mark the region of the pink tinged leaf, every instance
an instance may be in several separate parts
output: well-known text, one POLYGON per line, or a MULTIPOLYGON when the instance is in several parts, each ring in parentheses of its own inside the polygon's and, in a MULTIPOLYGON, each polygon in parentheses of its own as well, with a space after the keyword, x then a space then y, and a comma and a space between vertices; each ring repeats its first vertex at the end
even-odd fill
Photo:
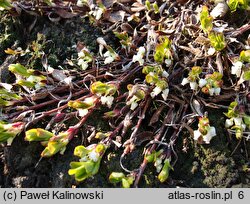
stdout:
POLYGON ((159 119, 160 115, 165 107, 165 105, 163 105, 157 109, 153 115, 149 123, 149 126, 151 126, 155 123, 159 121, 159 119))
POLYGON ((147 141, 152 140, 154 135, 153 132, 149 131, 145 131, 136 135, 133 144, 134 142, 134 145, 138 146, 142 144, 143 142, 147 141))

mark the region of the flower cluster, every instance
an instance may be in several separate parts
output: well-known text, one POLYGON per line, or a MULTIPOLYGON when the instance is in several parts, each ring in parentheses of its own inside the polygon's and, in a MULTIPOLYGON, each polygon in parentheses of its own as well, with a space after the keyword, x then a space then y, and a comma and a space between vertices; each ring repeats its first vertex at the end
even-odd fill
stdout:
POLYGON ((158 178, 160 182, 165 182, 168 178, 170 169, 171 170, 173 170, 173 168, 170 163, 171 159, 170 157, 166 157, 166 152, 162 149, 158 151, 153 151, 152 153, 144 155, 146 159, 149 163, 154 162, 154 166, 155 166, 158 173, 159 173, 158 178))
POLYGON ((209 125, 209 119, 205 116, 199 118, 198 129, 194 131, 194 140, 196 140, 200 143, 204 143, 209 144, 211 139, 215 136, 216 136, 216 132, 215 127, 209 125))
POLYGON ((94 107, 96 103, 97 99, 95 96, 90 97, 86 98, 82 101, 77 100, 73 101, 69 101, 68 103, 68 107, 70 107, 78 110, 79 116, 84 117, 88 112, 88 110, 94 107))
POLYGON ((127 100, 126 105, 130 105, 130 109, 133 110, 135 110, 139 104, 137 103, 140 101, 144 99, 145 97, 145 90, 143 86, 137 85, 133 85, 129 84, 127 87, 129 91, 129 94, 127 100))
POLYGON ((26 123, 20 122, 10 123, 6 123, 2 121, 0 121, 0 143, 8 142, 6 143, 10 146, 16 136, 20 133, 21 133, 24 128, 25 124, 26 123))
POLYGON ((201 74, 202 70, 202 68, 198 66, 194 66, 189 73, 187 78, 183 78, 181 85, 185 86, 185 85, 189 83, 191 89, 193 90, 197 90, 199 85, 200 83, 200 85, 204 85, 203 81, 199 82, 199 75, 201 74))
POLYGON ((221 88, 223 83, 222 78, 222 74, 218 73, 220 72, 215 72, 212 74, 207 74, 205 77, 205 79, 200 79, 199 82, 199 87, 202 88, 201 91, 206 94, 209 94, 211 96, 215 95, 219 95, 221 91, 221 88))
POLYGON ((202 70, 202 68, 198 66, 194 66, 196 67, 192 67, 192 69, 189 73, 188 77, 187 78, 183 78, 182 83, 181 83, 183 86, 189 83, 191 89, 197 91, 200 86, 202 92, 211 96, 215 95, 219 95, 221 91, 221 88, 223 83, 222 79, 223 75, 222 74, 218 72, 214 72, 213 74, 207 74, 204 79, 199 76, 201 74, 202 70))
POLYGON ((145 50, 146 51, 144 47, 139 47, 138 51, 136 55, 134 55, 132 60, 133 62, 137 62, 138 61, 140 65, 143 65, 144 63, 144 59, 143 58, 145 54, 145 50))
POLYGON ((156 45, 155 50, 154 59, 156 63, 162 64, 164 62, 167 67, 170 67, 172 63, 172 59, 171 46, 171 41, 166 37, 162 37, 158 40, 160 40, 160 43, 156 45))
POLYGON ((161 66, 145 66, 142 71, 145 75, 146 73, 146 82, 150 84, 155 86, 151 93, 150 94, 152 98, 153 98, 162 93, 161 95, 164 100, 166 100, 168 96, 169 92, 168 84, 166 80, 169 75, 167 71, 163 70, 161 66))
POLYGON ((98 6, 94 4, 90 5, 91 12, 90 10, 89 14, 94 16, 96 20, 100 20, 102 16, 105 12, 106 11, 106 7, 102 4, 100 3, 98 6))
POLYGON ((97 38, 97 40, 99 44, 99 51, 100 55, 105 57, 104 64, 109 64, 116 60, 119 60, 120 58, 118 54, 108 45, 107 44, 105 40, 101 37, 97 38), (103 54, 103 51, 104 47, 107 51, 103 54))
POLYGON ((134 176, 130 174, 126 176, 122 173, 118 172, 112 172, 109 177, 109 180, 110 182, 115 184, 120 182, 122 183, 122 187, 125 188, 130 188, 130 187, 133 183, 135 178, 134 177, 134 176))
POLYGON ((78 181, 82 181, 89 177, 93 176, 94 175, 98 172, 100 165, 101 160, 107 148, 107 146, 101 143, 97 143, 99 144, 93 144, 87 147, 81 146, 77 146, 74 151, 74 155, 80 157, 79 162, 71 162, 70 165, 71 169, 68 170, 69 175, 74 175, 77 182, 78 181))
POLYGON ((240 110, 240 109, 237 102, 235 101, 229 105, 228 112, 224 114, 230 119, 226 119, 225 123, 225 127, 227 128, 235 131, 236 137, 237 139, 241 139, 244 131, 247 129, 250 129, 250 116, 244 113, 244 111, 240 110))
POLYGON ((93 57, 92 56, 87 48, 83 48, 78 54, 78 63, 77 63, 81 68, 82 70, 86 70, 88 67, 88 63, 92 62, 93 61, 93 57))
POLYGON ((245 64, 243 63, 250 63, 250 50, 245 50, 247 51, 241 51, 240 56, 237 60, 232 63, 234 65, 231 68, 231 74, 236 75, 238 77, 244 76, 243 77, 243 79, 246 80, 250 80, 250 70, 246 68, 245 64))
POLYGON ((103 83, 99 81, 97 81, 92 84, 90 89, 93 94, 97 94, 96 95, 101 97, 101 102, 104 106, 106 104, 110 109, 112 105, 114 100, 114 96, 113 96, 116 92, 118 88, 117 85, 109 83, 103 83))
POLYGON ((74 136, 77 133, 78 129, 74 127, 69 127, 69 129, 67 131, 61 132, 57 135, 54 134, 46 130, 40 129, 42 128, 28 130, 25 134, 25 140, 28 141, 41 141, 41 144, 45 146, 47 146, 46 147, 41 154, 42 157, 50 157, 54 155, 59 152, 62 154, 63 154, 66 149, 66 147, 69 142, 74 136))

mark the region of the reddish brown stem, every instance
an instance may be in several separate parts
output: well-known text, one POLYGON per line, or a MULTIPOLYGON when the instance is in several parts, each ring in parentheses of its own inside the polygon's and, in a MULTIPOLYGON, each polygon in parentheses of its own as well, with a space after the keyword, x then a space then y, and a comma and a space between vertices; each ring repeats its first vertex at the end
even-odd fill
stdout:
MULTIPOLYGON (((26 111, 32 110, 36 110, 41 108, 55 103, 61 100, 62 99, 64 99, 68 97, 69 96, 65 96, 63 97, 59 100, 60 99, 55 99, 41 103, 27 108, 24 110, 13 113, 9 115, 8 119, 11 119, 17 116, 26 111)), ((78 92, 73 94, 72 97, 74 97, 85 93, 89 90, 86 89, 84 89, 78 92)), ((61 108, 65 106, 61 106, 61 107, 54 109, 50 111, 47 112, 51 112, 51 113, 64 108, 61 108)), ((81 98, 78 99, 81 100, 81 98)), ((67 107, 67 104, 66 105, 67 107)))

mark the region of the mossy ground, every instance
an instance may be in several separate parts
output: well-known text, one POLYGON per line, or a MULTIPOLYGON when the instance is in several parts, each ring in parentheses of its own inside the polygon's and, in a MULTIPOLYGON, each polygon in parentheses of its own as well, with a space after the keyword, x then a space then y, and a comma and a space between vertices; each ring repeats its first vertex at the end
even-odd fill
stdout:
MULTIPOLYGON (((234 186, 241 187, 249 187, 250 183, 246 173, 242 169, 242 165, 246 163, 246 158, 242 151, 245 152, 245 147, 249 149, 249 142, 243 143, 233 155, 230 155, 236 146, 238 141, 234 138, 230 139, 225 131, 223 113, 217 110, 209 110, 209 115, 211 122, 217 129, 217 136, 214 138, 209 146, 195 144, 188 132, 184 132, 178 139, 178 142, 175 148, 179 157, 173 171, 171 171, 169 181, 163 184, 158 181, 154 166, 149 163, 139 187, 174 187, 178 186, 185 187, 230 187, 234 186), (185 137, 189 148, 187 152, 182 152, 182 144, 185 137)), ((0 187, 71 187, 74 185, 78 187, 114 187, 108 181, 109 174, 113 171, 122 171, 118 161, 123 150, 111 147, 106 153, 104 157, 98 174, 82 183, 75 182, 73 178, 68 175, 69 163, 76 159, 73 155, 74 147, 80 144, 84 144, 86 139, 86 130, 83 126, 82 130, 78 135, 68 146, 64 155, 57 155, 48 159, 42 159, 36 167, 36 165, 40 158, 40 153, 43 148, 39 143, 32 143, 24 142, 22 134, 18 136, 10 147, 0 147, 0 187)), ((98 49, 96 38, 100 36, 105 37, 107 41, 114 46, 117 44, 108 36, 103 36, 99 29, 90 25, 86 19, 76 18, 53 23, 46 17, 39 17, 35 25, 29 33, 26 28, 31 25, 34 20, 33 16, 25 15, 20 18, 11 17, 2 13, 0 25, 0 67, 6 61, 7 57, 4 50, 10 47, 14 48, 21 47, 24 49, 28 48, 31 43, 37 39, 37 34, 42 33, 45 37, 45 42, 42 49, 46 53, 48 60, 48 64, 55 68, 59 66, 65 67, 65 60, 78 55, 74 46, 79 42, 84 43, 91 51, 96 53, 98 49)), ((138 168, 143 159, 141 148, 137 148, 134 152, 126 157, 125 165, 130 169, 138 168)), ((99 111, 89 119, 89 123, 96 126, 96 129, 107 129, 106 121, 100 120, 102 111, 99 111)), ((41 69, 42 67, 40 58, 39 57, 30 62, 30 66, 34 68, 41 69)), ((29 57, 25 56, 19 60, 27 61, 29 57)))

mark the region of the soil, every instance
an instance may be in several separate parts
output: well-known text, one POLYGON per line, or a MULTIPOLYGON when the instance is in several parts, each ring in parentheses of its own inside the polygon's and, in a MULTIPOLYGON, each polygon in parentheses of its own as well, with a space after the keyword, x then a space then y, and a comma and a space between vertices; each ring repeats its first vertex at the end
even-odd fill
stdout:
MULTIPOLYGON (((231 154, 237 145, 238 141, 234 138, 230 138, 224 128, 224 117, 223 113, 216 110, 210 110, 211 124, 215 126, 218 131, 218 133, 209 146, 195 144, 188 132, 184 132, 178 140, 176 150, 179 157, 173 171, 170 172, 170 177, 167 182, 161 184, 157 179, 153 165, 149 164, 139 186, 140 187, 244 187, 250 187, 250 175, 243 171, 242 165, 246 163, 246 156, 241 153, 246 147, 249 151, 250 146, 249 141, 242 142, 232 156, 231 154), (184 138, 187 142, 188 146, 187 152, 182 151, 182 146, 184 138)), ((81 187, 115 187, 108 182, 108 177, 111 171, 122 171, 118 161, 122 153, 122 149, 110 148, 106 153, 102 161, 99 173, 92 178, 90 178, 81 183, 77 183, 73 178, 68 175, 69 163, 74 160, 73 151, 75 146, 83 143, 86 136, 84 126, 81 133, 68 145, 67 149, 63 155, 56 155, 50 159, 44 158, 40 160, 40 152, 44 149, 41 145, 35 142, 29 143, 24 141, 24 135, 19 135, 14 141, 11 146, 4 146, 0 147, 0 187, 60 187, 70 187, 74 186, 81 187)), ((115 46, 116 44, 110 34, 104 36, 100 30, 90 25, 86 19, 76 18, 53 23, 46 17, 38 17, 37 21, 28 35, 27 27, 31 25, 33 21, 33 17, 26 14, 24 16, 16 18, 5 15, 1 16, 0 27, 0 65, 1 81, 9 81, 11 78, 7 70, 8 65, 14 60, 4 53, 4 49, 21 47, 25 50, 31 42, 37 40, 37 33, 43 33, 46 39, 46 42, 43 49, 47 55, 49 64, 53 67, 64 66, 66 60, 77 54, 76 49, 71 47, 79 42, 84 43, 93 52, 97 52, 97 47, 96 38, 100 36, 104 37, 111 45, 115 46)), ((138 148, 126 158, 125 165, 131 168, 138 168, 143 158, 141 157, 142 149, 138 148)), ((29 63, 31 67, 42 68, 39 58, 29 63)), ((90 121, 91 125, 100 116, 95 116, 90 121)), ((105 126, 105 122, 97 122, 99 126, 105 126)), ((24 56, 21 60, 27 60, 24 56)))

